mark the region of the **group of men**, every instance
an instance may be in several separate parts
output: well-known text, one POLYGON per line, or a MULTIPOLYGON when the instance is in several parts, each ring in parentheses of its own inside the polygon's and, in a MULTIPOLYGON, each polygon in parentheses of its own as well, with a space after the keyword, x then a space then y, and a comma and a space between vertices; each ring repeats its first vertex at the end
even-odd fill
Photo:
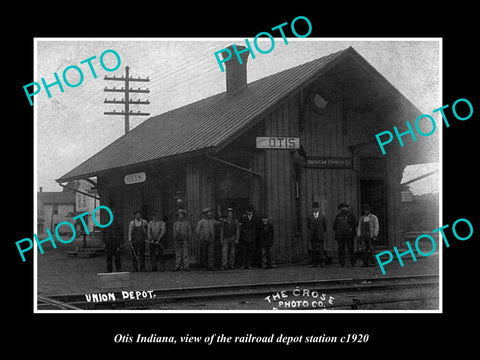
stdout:
MULTIPOLYGON (((216 227, 220 227, 221 261, 221 270, 234 269, 238 249, 242 253, 241 269, 251 269, 255 251, 260 247, 262 268, 270 268, 274 267, 271 249, 274 239, 274 231, 268 215, 264 214, 259 218, 255 215, 253 206, 249 206, 245 214, 237 219, 232 208, 228 208, 224 217, 215 220, 212 208, 204 208, 202 217, 198 222, 194 232, 191 224, 186 218, 186 210, 181 208, 176 211, 176 220, 173 225, 173 240, 175 251, 175 266, 174 271, 189 270, 189 258, 188 249, 194 234, 199 238, 201 262, 206 270, 211 271, 215 270, 215 241, 216 227)), ((363 248, 363 266, 373 266, 374 243, 377 239, 379 228, 378 218, 371 213, 368 204, 362 207, 363 214, 358 222, 346 203, 341 203, 337 208, 341 211, 335 217, 333 228, 338 246, 338 257, 340 266, 345 266, 345 247, 347 248, 351 265, 356 266, 356 258, 354 250, 354 239, 356 235, 363 248)), ((135 211, 133 220, 128 225, 128 244, 132 257, 133 271, 146 271, 145 262, 145 246, 149 243, 151 271, 165 271, 165 261, 164 257, 166 226, 159 213, 155 212, 150 223, 143 219, 141 211, 135 211)), ((327 255, 324 248, 327 226, 326 218, 320 211, 319 202, 313 202, 312 212, 307 219, 311 249, 312 266, 331 264, 331 260, 327 255)), ((120 249, 122 245, 117 226, 113 226, 106 233, 104 238, 107 255, 107 272, 113 271, 112 258, 115 258, 116 271, 121 271, 120 249)))
MULTIPOLYGON (((354 248, 354 239, 356 235, 362 247, 363 266, 370 266, 374 265, 373 257, 374 251, 374 244, 377 240, 379 229, 379 224, 378 219, 370 210, 370 206, 366 204, 362 206, 362 210, 363 214, 358 222, 355 216, 349 209, 349 205, 345 203, 340 203, 338 207, 340 211, 336 216, 334 220, 333 227, 335 234, 335 240, 337 241, 338 259, 341 267, 345 267, 345 246, 348 250, 351 266, 356 266, 356 258, 354 248)), ((312 206, 312 213, 307 219, 311 249, 312 263, 312 267, 321 266, 332 263, 324 250, 325 234, 327 227, 326 217, 320 213, 320 207, 318 202, 314 202, 312 206)))
MULTIPOLYGON (((221 261, 221 270, 234 269, 237 250, 240 249, 243 255, 242 260, 242 269, 251 269, 255 249, 258 244, 261 249, 263 268, 273 268, 273 261, 270 249, 273 244, 273 226, 269 223, 267 213, 258 219, 253 210, 253 206, 249 206, 246 213, 239 220, 235 218, 233 208, 227 208, 225 217, 214 219, 212 208, 204 208, 202 217, 198 222, 194 232, 190 223, 186 218, 186 210, 182 208, 178 209, 176 213, 177 218, 173 225, 173 240, 175 251, 175 266, 174 271, 189 270, 189 262, 188 247, 193 238, 194 234, 198 237, 200 245, 201 262, 208 272, 215 270, 215 242, 216 226, 220 227, 221 261)), ((145 262, 145 248, 148 243, 150 248, 151 271, 165 271, 165 261, 164 256, 166 227, 158 212, 154 213, 153 219, 149 222, 143 219, 140 210, 134 213, 135 218, 129 223, 128 232, 128 244, 132 257, 132 267, 134 272, 141 271, 146 271, 145 262)), ((104 239, 107 256, 107 272, 113 271, 113 263, 111 259, 115 258, 115 267, 117 271, 121 271, 121 261, 120 252, 121 244, 118 227, 112 226, 110 230, 106 230, 104 239)))
POLYGON ((273 263, 270 249, 273 244, 273 227, 269 222, 267 214, 262 215, 261 219, 258 219, 254 212, 253 206, 249 206, 246 213, 241 216, 239 220, 234 217, 234 210, 231 208, 227 208, 225 217, 218 220, 213 218, 213 212, 211 208, 204 209, 203 213, 203 217, 198 223, 196 229, 196 233, 199 238, 201 258, 204 267, 209 271, 215 270, 214 245, 215 247, 215 226, 220 226, 221 262, 221 270, 234 269, 237 250, 240 250, 242 254, 242 269, 251 269, 254 252, 257 244, 261 248, 263 268, 273 268, 273 263))

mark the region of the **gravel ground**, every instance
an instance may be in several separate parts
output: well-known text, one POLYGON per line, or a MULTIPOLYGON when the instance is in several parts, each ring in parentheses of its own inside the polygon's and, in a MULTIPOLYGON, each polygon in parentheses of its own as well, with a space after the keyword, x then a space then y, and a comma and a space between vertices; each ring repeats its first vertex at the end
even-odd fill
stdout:
MULTIPOLYGON (((193 269, 189 272, 176 272, 168 271, 174 265, 171 259, 167 264, 167 272, 152 272, 130 273, 130 286, 118 290, 153 290, 157 289, 236 284, 246 284, 290 281, 362 278, 432 274, 439 274, 438 255, 434 253, 431 257, 420 258, 415 262, 411 259, 404 259, 405 266, 401 268, 396 259, 386 266, 386 275, 383 275, 378 266, 365 268, 360 266, 354 267, 340 267, 334 262, 331 266, 313 268, 308 265, 299 265, 279 266, 273 269, 232 270, 209 272, 193 269)), ((105 255, 89 258, 67 257, 65 252, 73 248, 63 247, 47 250, 43 255, 38 253, 37 272, 37 293, 44 296, 66 294, 83 294, 107 291, 99 286, 97 273, 105 272, 106 268, 105 255)), ((123 271, 130 271, 131 266, 130 256, 122 255, 122 261, 123 271)), ((147 258, 147 270, 151 269, 147 258)), ((356 265, 361 265, 359 260, 356 265)))

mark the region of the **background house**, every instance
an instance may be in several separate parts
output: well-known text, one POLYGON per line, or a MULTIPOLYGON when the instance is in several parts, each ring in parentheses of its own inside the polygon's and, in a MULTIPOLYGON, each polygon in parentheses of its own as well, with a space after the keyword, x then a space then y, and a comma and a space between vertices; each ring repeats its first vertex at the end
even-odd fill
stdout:
MULTIPOLYGON (((93 211, 100 203, 98 199, 96 199, 97 195, 97 191, 95 186, 90 182, 84 181, 86 180, 78 180, 72 181, 67 184, 67 188, 72 189, 75 193, 75 200, 76 208, 73 217, 83 213, 88 212, 88 216, 82 216, 85 222, 90 233, 92 233, 96 230, 98 230, 97 227, 93 221, 92 215, 93 211)), ((79 236, 83 228, 83 226, 80 219, 76 219, 76 226, 79 236)))
MULTIPOLYGON (((65 221, 72 222, 72 214, 74 214, 76 207, 76 197, 75 192, 64 188, 64 190, 60 192, 43 192, 42 186, 37 193, 37 234, 41 239, 41 236, 47 236, 46 231, 47 227, 53 233, 56 226, 60 223, 65 221)), ((64 230, 67 231, 68 229, 65 225, 65 228, 61 227, 60 231, 64 230)))

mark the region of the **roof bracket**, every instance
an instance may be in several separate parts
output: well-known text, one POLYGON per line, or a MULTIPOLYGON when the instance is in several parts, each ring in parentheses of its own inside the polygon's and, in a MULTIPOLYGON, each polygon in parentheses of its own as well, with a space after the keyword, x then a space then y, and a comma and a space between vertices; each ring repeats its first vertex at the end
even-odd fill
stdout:
POLYGON ((100 198, 95 196, 79 190, 75 189, 63 184, 59 183, 60 186, 69 190, 71 190, 84 195, 90 197, 91 197, 97 200, 101 200, 100 198))
POLYGON ((207 157, 211 159, 226 165, 236 168, 254 175, 262 177, 264 176, 263 174, 250 169, 245 168, 241 166, 230 162, 213 156, 209 154, 207 154, 207 157))

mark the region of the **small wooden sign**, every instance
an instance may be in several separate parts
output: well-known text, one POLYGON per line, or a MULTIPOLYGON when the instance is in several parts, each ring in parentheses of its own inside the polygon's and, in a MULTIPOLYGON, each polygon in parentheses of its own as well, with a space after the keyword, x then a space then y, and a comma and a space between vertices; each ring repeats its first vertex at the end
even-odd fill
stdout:
POLYGON ((129 185, 130 184, 141 183, 146 181, 146 176, 145 172, 138 172, 140 173, 136 173, 125 175, 124 180, 125 184, 129 185))
POLYGON ((300 137, 256 137, 256 148, 269 149, 300 149, 300 137))
POLYGON ((312 168, 338 168, 340 169, 345 168, 345 169, 353 167, 353 161, 351 157, 307 157, 305 160, 305 166, 312 168))
POLYGON ((413 201, 412 197, 412 193, 411 192, 407 190, 408 191, 401 191, 401 201, 404 202, 411 202, 413 201))

